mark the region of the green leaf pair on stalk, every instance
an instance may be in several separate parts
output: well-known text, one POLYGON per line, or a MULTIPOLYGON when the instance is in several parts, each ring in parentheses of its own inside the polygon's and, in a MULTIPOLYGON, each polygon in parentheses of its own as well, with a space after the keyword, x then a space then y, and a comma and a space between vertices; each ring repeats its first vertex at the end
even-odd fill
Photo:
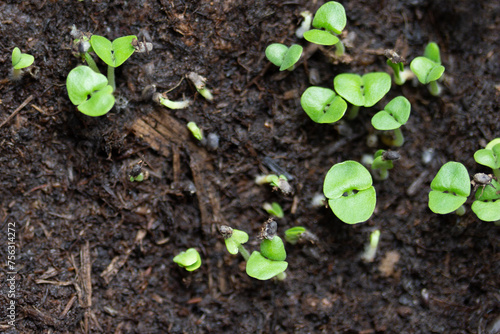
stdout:
POLYGON ((251 255, 243 245, 249 239, 248 234, 242 231, 223 225, 219 227, 219 231, 224 239, 228 252, 234 255, 240 253, 247 262, 246 267, 246 273, 251 277, 260 280, 267 280, 275 277, 279 280, 284 280, 286 276, 284 272, 289 264, 285 261, 286 257, 286 253, 282 239, 276 235, 277 225, 271 218, 263 226, 260 236, 262 240, 260 244, 260 251, 253 251, 251 255))
POLYGON ((138 38, 133 35, 121 37, 116 39, 112 42, 106 38, 98 35, 93 35, 90 39, 90 47, 83 53, 88 66, 79 66, 72 70, 68 75, 66 83, 69 98, 73 104, 77 106, 78 110, 86 115, 95 117, 105 115, 114 106, 115 100, 113 93, 116 87, 115 80, 114 69, 122 64, 134 53, 136 49, 132 43, 138 38), (89 53, 92 51, 108 65, 107 77, 101 74, 89 53))
POLYGON ((34 63, 34 58, 33 56, 28 54, 22 53, 18 47, 15 47, 12 52, 11 58, 12 64, 12 79, 15 81, 20 80, 22 76, 22 70, 30 66, 34 63))
POLYGON ((441 88, 438 83, 437 80, 441 78, 445 70, 444 66, 441 65, 441 60, 439 47, 436 43, 432 42, 425 47, 424 56, 418 57, 412 60, 410 67, 412 71, 417 77, 419 81, 423 84, 429 84, 428 89, 432 95, 437 96, 441 94, 441 88))
POLYGON ((442 166, 431 183, 431 191, 429 195, 428 207, 435 213, 444 214, 455 212, 459 215, 465 214, 465 207, 463 206, 471 192, 471 184, 474 186, 475 198, 471 208, 478 218, 484 221, 500 221, 500 184, 495 176, 482 173, 478 173, 473 176, 473 180, 471 182, 467 170, 463 164, 456 162, 448 162, 442 166))

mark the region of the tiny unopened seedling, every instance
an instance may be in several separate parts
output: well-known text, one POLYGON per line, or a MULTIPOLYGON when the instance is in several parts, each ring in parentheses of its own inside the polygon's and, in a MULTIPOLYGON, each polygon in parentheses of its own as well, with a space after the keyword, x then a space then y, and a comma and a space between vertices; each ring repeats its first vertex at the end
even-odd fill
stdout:
POLYGON ((195 122, 188 122, 187 127, 195 138, 200 141, 202 141, 203 140, 203 136, 202 131, 197 125, 195 122))
POLYGON ((362 165, 355 161, 346 161, 334 165, 328 172, 325 178, 323 186, 323 191, 328 200, 328 203, 333 212, 339 219, 348 224, 354 224, 366 221, 370 218, 374 211, 376 203, 376 193, 374 188, 372 178, 368 170, 362 165))
POLYGON ((184 268, 188 271, 193 271, 197 269, 201 266, 202 261, 200 255, 197 250, 193 248, 189 248, 189 249, 180 253, 173 258, 173 261, 179 265, 179 266, 184 268))
POLYGON ((12 52, 11 58, 12 64, 12 80, 17 81, 15 80, 19 80, 22 76, 22 70, 30 66, 34 63, 34 58, 33 56, 28 54, 22 53, 18 47, 15 47, 12 52))
POLYGON ((401 126, 405 124, 409 119, 411 107, 410 103, 404 96, 398 96, 388 103, 383 110, 374 115, 371 121, 372 125, 378 130, 385 131, 393 130, 393 136, 391 137, 384 136, 382 139, 385 144, 399 147, 404 144, 404 137, 401 130, 401 126))
POLYGON ((266 56, 269 61, 280 68, 280 71, 289 70, 293 70, 301 55, 303 50, 302 46, 295 44, 289 47, 283 44, 279 43, 273 43, 266 48, 265 53, 266 56))
POLYGON ((141 182, 146 179, 148 178, 149 173, 143 169, 144 162, 141 160, 133 166, 129 174, 129 178, 130 182, 141 182))
POLYGON ((327 88, 312 86, 305 90, 301 97, 301 106, 310 118, 317 123, 334 123, 341 119, 344 115, 347 109, 347 104, 342 97, 338 95, 332 90, 327 88))
POLYGON ((390 66, 394 73, 394 82, 398 85, 402 85, 408 80, 415 76, 411 70, 405 69, 404 65, 406 60, 393 50, 388 49, 384 51, 384 55, 388 58, 386 63, 390 66))
POLYGON ((284 213, 282 207, 277 202, 269 203, 267 203, 267 202, 263 204, 263 209, 269 214, 273 216, 278 218, 282 218, 284 217, 284 213))
POLYGON ((429 91, 432 95, 437 96, 441 94, 441 88, 438 83, 437 80, 441 78, 445 70, 444 66, 441 65, 441 61, 440 52, 438 45, 434 42, 430 42, 426 47, 424 52, 424 56, 417 57, 411 62, 410 67, 417 77, 419 81, 423 84, 428 84, 429 91))
POLYGON ((361 259, 365 262, 373 262, 375 258, 378 247, 381 232, 377 229, 371 233, 369 238, 369 242, 365 247, 365 249, 361 256, 361 259))
POLYGON ((500 178, 500 138, 496 138, 489 143, 487 145, 484 149, 477 150, 474 154, 474 158, 476 162, 482 165, 489 167, 493 170, 495 177, 500 178))
POLYGON ((288 181, 287 177, 284 175, 280 175, 278 176, 274 174, 270 174, 266 175, 260 175, 256 177, 255 182, 257 185, 270 184, 273 188, 275 190, 281 190, 282 193, 286 195, 290 194, 293 190, 291 186, 288 181))
POLYGON ((495 222, 500 222, 500 184, 494 176, 490 174, 479 173, 474 175, 472 183, 474 185, 475 195, 475 200, 471 207, 472 211, 476 214, 478 218, 484 221, 495 222))
POLYGON ((247 262, 250 256, 250 255, 243 245, 243 244, 247 242, 249 238, 248 234, 245 232, 240 230, 234 229, 226 225, 222 225, 219 227, 219 231, 224 239, 226 247, 229 253, 235 255, 239 253, 243 256, 247 262))
POLYGON ((388 178, 389 174, 388 170, 394 168, 393 161, 400 159, 400 155, 398 152, 392 151, 378 150, 375 154, 371 167, 374 172, 374 177, 378 180, 385 180, 388 178))
POLYGON ((463 215, 465 212, 464 204, 471 191, 471 186, 468 172, 464 165, 460 163, 451 161, 443 165, 438 172, 431 183, 431 190, 429 194, 428 206, 433 213, 443 214, 447 214, 455 211, 459 215, 463 215))
POLYGON ((312 29, 304 33, 304 38, 310 42, 321 45, 336 45, 337 50, 336 54, 341 56, 344 52, 344 47, 337 36, 341 33, 345 26, 347 21, 344 7, 339 2, 331 1, 322 5, 315 14, 312 25, 315 29, 312 29))
POLYGON ((312 13, 308 11, 304 11, 299 14, 303 17, 303 20, 300 26, 296 31, 295 34, 297 38, 303 38, 305 32, 309 31, 310 30, 313 17, 312 13))
POLYGON ((384 97, 390 89, 391 85, 391 77, 386 72, 375 72, 371 73, 368 73, 362 76, 356 74, 346 73, 337 75, 334 79, 334 86, 336 93, 352 104, 352 106, 348 113, 347 118, 352 119, 356 118, 360 107, 370 107, 374 105, 384 97))
POLYGON ((206 86, 207 79, 204 77, 194 72, 190 72, 187 76, 187 77, 194 85, 196 89, 206 100, 211 101, 213 100, 213 96, 211 92, 206 86))
POLYGON ((168 99, 165 94, 158 93, 154 93, 153 96, 153 101, 166 107, 170 109, 182 109, 186 108, 191 104, 191 100, 187 99, 179 101, 173 101, 168 99))

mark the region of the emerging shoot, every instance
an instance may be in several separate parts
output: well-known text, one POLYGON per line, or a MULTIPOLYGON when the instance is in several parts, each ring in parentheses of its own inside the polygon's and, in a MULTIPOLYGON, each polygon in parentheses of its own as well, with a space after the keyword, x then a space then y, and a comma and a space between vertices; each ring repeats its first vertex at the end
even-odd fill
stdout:
POLYGON ((371 233, 369 239, 369 243, 365 246, 365 250, 361 256, 361 259, 365 262, 373 262, 375 258, 380 238, 380 230, 377 229, 371 233))
POLYGON ((155 93, 153 95, 153 101, 166 107, 170 109, 182 109, 186 108, 190 105, 191 101, 188 99, 181 101, 172 101, 167 98, 165 94, 155 93))
POLYGON ((299 14, 304 18, 303 20, 300 27, 296 30, 295 34, 297 38, 302 38, 304 37, 304 33, 310 30, 313 17, 312 14, 308 11, 304 11, 299 14))
POLYGON ((193 83, 196 89, 206 100, 211 101, 213 100, 213 96, 211 92, 206 86, 207 79, 204 77, 194 72, 190 72, 187 76, 189 80, 193 83))
POLYGON ((257 185, 270 184, 273 188, 273 190, 277 190, 277 189, 281 190, 283 194, 287 195, 292 193, 293 190, 291 186, 288 181, 287 177, 284 175, 280 175, 278 176, 274 174, 270 174, 266 175, 260 175, 256 177, 255 182, 257 185))
POLYGON ((189 249, 185 251, 180 253, 173 258, 173 261, 179 265, 180 267, 184 268, 188 271, 193 271, 197 269, 201 266, 202 261, 200 256, 197 250, 193 248, 189 248, 189 249))
POLYGON ((272 204, 266 202, 266 203, 263 204, 263 209, 269 214, 273 216, 278 218, 282 218, 284 217, 284 213, 282 208, 281 207, 277 202, 273 202, 272 204))
POLYGON ((30 66, 34 63, 34 57, 31 55, 22 53, 18 47, 15 47, 12 52, 11 58, 12 62, 12 80, 16 81, 21 79, 22 75, 22 69, 26 68, 30 66))
POLYGON ((203 136, 202 131, 197 125, 195 122, 188 122, 187 127, 195 138, 200 141, 202 141, 203 140, 203 136))
POLYGON ((374 172, 375 179, 380 180, 385 180, 388 178, 389 174, 388 170, 393 168, 393 161, 400 159, 400 155, 398 152, 392 151, 378 150, 375 154, 371 167, 374 172))
POLYGON ((415 75, 411 70, 405 69, 404 65, 405 63, 405 59, 397 54, 394 50, 388 49, 384 51, 384 55, 388 58, 386 63, 390 66, 394 73, 394 82, 398 85, 403 85, 407 80, 412 79, 415 75))

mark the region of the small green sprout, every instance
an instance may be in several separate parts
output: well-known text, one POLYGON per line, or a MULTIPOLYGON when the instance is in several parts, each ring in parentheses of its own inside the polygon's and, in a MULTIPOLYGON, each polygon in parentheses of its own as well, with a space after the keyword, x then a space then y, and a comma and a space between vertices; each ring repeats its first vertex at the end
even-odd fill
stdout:
MULTIPOLYGON (((485 178, 485 180, 478 180, 476 173, 473 181, 479 181, 483 182, 478 186, 482 186, 482 189, 477 189, 475 196, 475 200, 471 207, 472 211, 476 214, 479 219, 486 221, 496 222, 500 221, 500 183, 493 176, 480 173, 481 179, 485 178)), ((477 187, 476 183, 475 187, 477 187)))
POLYGON ((15 47, 12 52, 11 58, 12 62, 12 79, 16 81, 21 79, 22 75, 22 69, 26 68, 30 66, 34 63, 34 58, 33 56, 28 54, 22 53, 18 47, 15 47))
POLYGON ((243 245, 245 243, 248 241, 249 237, 247 233, 243 231, 235 229, 225 225, 221 225, 219 228, 219 231, 224 238, 226 247, 229 253, 235 255, 241 253, 245 260, 248 261, 250 255, 243 245))
POLYGON ((401 157, 398 152, 392 151, 379 150, 375 153, 373 161, 371 165, 372 170, 379 172, 374 174, 376 179, 381 180, 385 180, 388 178, 389 174, 388 170, 394 168, 393 161, 397 160, 401 157))
POLYGON ((346 161, 334 165, 328 172, 324 180, 323 189, 324 194, 328 199, 328 203, 333 212, 339 219, 348 224, 354 224, 366 221, 370 218, 374 211, 376 203, 376 193, 372 183, 372 178, 368 170, 362 165, 355 161, 346 161))
POLYGON ((366 245, 365 250, 361 256, 361 259, 365 262, 373 262, 375 258, 378 247, 381 232, 377 229, 371 233, 369 239, 369 243, 366 245))
POLYGON ((368 73, 362 76, 356 74, 346 73, 337 75, 334 79, 334 88, 337 93, 353 105, 347 115, 348 119, 356 119, 360 106, 369 107, 374 105, 384 97, 390 89, 391 85, 391 79, 390 75, 384 72, 374 72, 372 73, 368 73))
POLYGON ((211 92, 206 86, 207 79, 204 77, 194 72, 190 72, 187 76, 187 77, 194 85, 196 89, 206 100, 211 101, 213 100, 213 96, 211 92))
POLYGON ((108 84, 108 80, 104 75, 95 72, 87 66, 79 66, 70 71, 67 78, 66 85, 69 97, 72 103, 77 106, 78 110, 84 114, 90 116, 95 117, 104 115, 113 107, 115 100, 113 93, 113 88, 108 84))
POLYGON ((441 65, 441 61, 439 48, 437 44, 433 42, 431 42, 426 46, 423 57, 417 57, 411 62, 410 67, 417 77, 419 81, 423 84, 429 84, 428 88, 431 94, 435 96, 439 96, 441 92, 441 88, 437 82, 438 79, 440 79, 445 70, 444 66, 441 65))
POLYGON ((131 170, 129 174, 129 178, 130 182, 141 182, 149 177, 149 173, 148 171, 143 169, 144 164, 143 160, 141 160, 135 164, 134 165, 131 170))
POLYGON ((263 209, 269 214, 278 218, 282 218, 284 217, 284 213, 282 208, 281 207, 277 202, 273 202, 272 204, 268 203, 264 203, 263 205, 263 209))
POLYGON ((284 272, 289 264, 285 261, 286 257, 286 253, 282 239, 276 235, 277 225, 273 220, 268 220, 264 225, 261 234, 262 241, 260 245, 260 252, 256 251, 253 252, 247 262, 246 269, 246 273, 251 277, 261 280, 267 280, 275 277, 279 280, 283 280, 287 277, 284 272))
POLYGON ((100 58, 108 65, 108 80, 114 92, 116 86, 115 84, 114 69, 123 64, 135 51, 132 41, 137 39, 136 35, 124 36, 116 39, 112 42, 103 36, 96 35, 92 35, 90 42, 93 50, 97 55, 100 58))
POLYGON ((191 104, 191 100, 188 99, 180 101, 173 101, 168 99, 165 94, 158 93, 154 93, 153 96, 153 101, 166 107, 170 109, 182 109, 186 108, 191 104))
POLYGON ((197 269, 201 266, 202 261, 200 255, 197 250, 193 248, 189 248, 189 249, 180 253, 173 258, 173 261, 179 265, 179 266, 184 268, 188 271, 193 271, 197 269))
POLYGON ((405 59, 397 54, 394 50, 389 49, 384 51, 384 55, 388 58, 386 63, 390 66, 394 73, 394 82, 398 85, 403 85, 407 80, 411 79, 415 76, 412 71, 404 68, 405 59))
POLYGON ((392 129, 394 135, 393 140, 389 140, 388 144, 399 147, 404 144, 404 137, 400 128, 403 125, 408 121, 410 115, 411 105, 409 101, 404 96, 398 96, 388 103, 383 110, 374 115, 371 121, 372 125, 378 130, 387 131, 392 129))
POLYGON ((489 143, 488 143, 486 147, 475 152, 474 154, 474 158, 477 163, 492 168, 494 175, 498 178, 500 178, 500 138, 496 138, 489 143))
POLYGON ((203 139, 203 136, 202 131, 197 125, 196 123, 191 121, 192 122, 188 122, 187 126, 190 131, 195 138, 200 141, 204 140, 203 139))
POLYGON ((447 214, 455 211, 459 215, 463 215, 465 212, 464 204, 471 191, 471 186, 468 172, 464 165, 460 163, 451 161, 442 166, 433 180, 430 186, 432 190, 429 194, 428 206, 432 212, 439 214, 447 214))
POLYGON ((340 35, 345 26, 347 21, 344 7, 339 2, 331 1, 322 5, 317 11, 314 17, 312 24, 315 29, 312 29, 304 33, 304 38, 310 42, 321 45, 336 45, 337 49, 337 55, 342 55, 344 52, 344 47, 337 36, 335 34, 340 35))
POLYGON ((273 43, 266 48, 265 53, 266 56, 269 61, 280 68, 280 71, 288 70, 290 71, 294 69, 294 66, 299 60, 303 50, 302 46, 294 44, 288 48, 287 46, 279 43, 273 43))
POLYGON ((301 238, 302 234, 306 232, 307 231, 305 227, 299 226, 295 226, 285 231, 285 240, 289 243, 293 245, 297 244, 297 243, 301 238))
POLYGON ((347 103, 338 95, 333 90, 326 88, 312 86, 305 90, 301 97, 301 106, 310 118, 317 123, 334 123, 341 119, 344 115, 347 109, 347 103))
POLYGON ((287 179, 285 175, 280 175, 278 176, 274 174, 269 174, 267 175, 260 175, 256 177, 255 182, 257 185, 269 184, 273 187, 274 191, 278 189, 282 191, 282 193, 286 195, 290 194, 293 190, 287 179))

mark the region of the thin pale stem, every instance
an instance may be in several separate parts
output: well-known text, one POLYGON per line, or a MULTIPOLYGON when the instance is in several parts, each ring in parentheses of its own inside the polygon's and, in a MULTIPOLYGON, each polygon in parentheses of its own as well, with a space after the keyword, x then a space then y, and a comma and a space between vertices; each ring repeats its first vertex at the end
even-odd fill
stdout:
POLYGON ((401 147, 404 143, 404 137, 402 133, 401 128, 398 128, 393 130, 394 132, 394 138, 393 145, 397 147, 401 147))
POLYGON ((465 214, 466 210, 464 205, 463 205, 459 207, 455 212, 457 215, 462 216, 465 214))
POLYGON ((116 89, 115 80, 114 67, 110 66, 108 66, 107 76, 108 78, 108 83, 113 89, 113 93, 116 89))
POLYGON ((441 92, 441 88, 437 81, 431 81, 429 84, 428 88, 430 93, 434 96, 439 96, 441 92))
POLYGON ((88 52, 86 52, 84 56, 85 60, 87 64, 94 72, 99 73, 101 73, 100 72, 95 62, 88 52))
POLYGON ((249 252, 246 249, 242 244, 239 244, 238 247, 238 249, 241 255, 244 257, 245 261, 249 261, 247 260, 251 257, 250 256, 249 252))
POLYGON ((356 118, 357 117, 359 112, 360 106, 358 106, 352 105, 348 112, 347 113, 346 117, 348 120, 352 120, 356 118))
POLYGON ((335 44, 336 49, 335 51, 335 55, 337 56, 343 56, 345 53, 345 47, 341 40, 335 44))

